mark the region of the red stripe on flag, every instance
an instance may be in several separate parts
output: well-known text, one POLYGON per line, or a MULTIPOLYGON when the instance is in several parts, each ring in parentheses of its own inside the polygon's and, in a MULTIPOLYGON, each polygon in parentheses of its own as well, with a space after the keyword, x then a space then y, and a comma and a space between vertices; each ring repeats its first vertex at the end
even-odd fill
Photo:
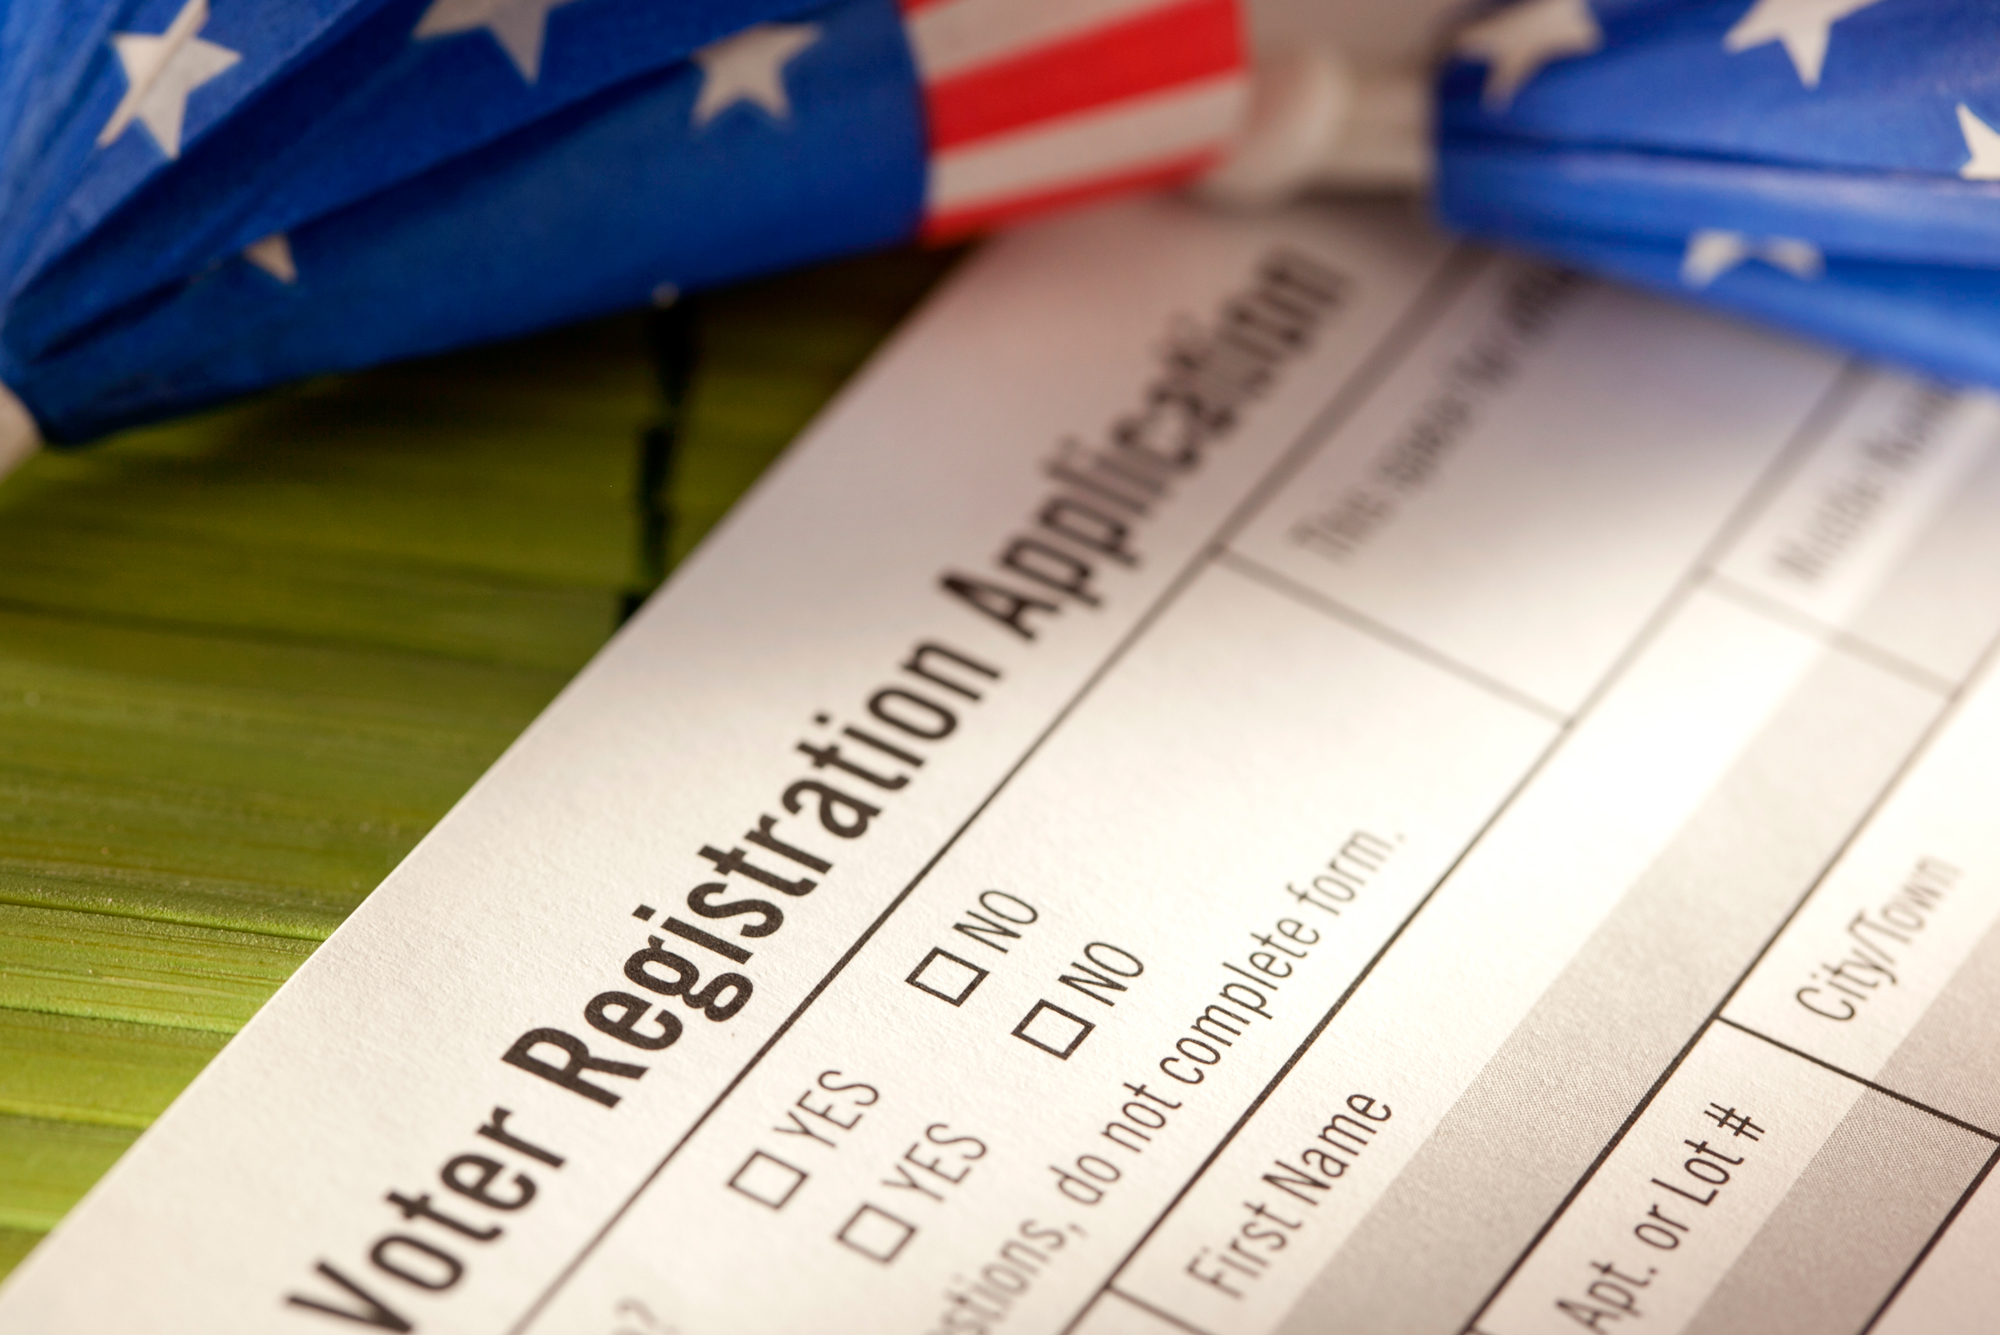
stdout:
POLYGON ((930 7, 937 4, 946 2, 946 0, 900 0, 899 7, 901 11, 906 14, 930 7))
POLYGON ((1123 193, 1180 184, 1213 165, 1222 157, 1220 148, 1211 148, 1134 168, 1116 175, 1091 177, 1086 180, 1032 193, 1020 194, 933 216, 925 220, 920 233, 922 240, 934 244, 952 241, 1039 213, 1123 193))
POLYGON ((926 90, 931 146, 937 150, 1237 69, 1244 63, 1235 0, 1183 0, 932 83, 926 90))

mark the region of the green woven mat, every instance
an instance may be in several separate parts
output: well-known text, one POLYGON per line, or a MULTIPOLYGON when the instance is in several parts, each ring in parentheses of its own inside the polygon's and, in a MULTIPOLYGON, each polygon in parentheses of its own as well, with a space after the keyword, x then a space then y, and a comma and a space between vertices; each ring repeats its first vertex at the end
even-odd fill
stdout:
POLYGON ((905 254, 851 262, 517 343, 315 384, 71 454, 44 453, 0 485, 0 1275, 11 1269, 286 977, 400 859, 734 501, 949 263, 950 256, 905 254))

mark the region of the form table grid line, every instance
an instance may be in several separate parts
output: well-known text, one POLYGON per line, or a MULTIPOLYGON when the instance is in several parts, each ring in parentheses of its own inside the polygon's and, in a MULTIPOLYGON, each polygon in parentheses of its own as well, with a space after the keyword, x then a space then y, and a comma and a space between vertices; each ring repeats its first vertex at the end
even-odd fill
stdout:
POLYGON ((2000 650, 2000 635, 1987 643, 1964 681, 1956 686, 1914 745, 1792 905, 1673 1060, 1656 1080, 1464 1325, 1461 1335, 1469 1335, 1521 1268, 1582 1193, 1712 1026, 1723 1019, 1723 1014, 1738 992, 1829 876, 1896 793, 1955 716, 1966 694, 1990 669, 2000 650))
POLYGON ((1717 1023, 1762 1041, 1770 1046, 1942 1121, 1987 1141, 2000 1145, 2000 1134, 1981 1127, 1926 1103, 1775 1038, 1725 1015, 1714 1017, 1717 1023))

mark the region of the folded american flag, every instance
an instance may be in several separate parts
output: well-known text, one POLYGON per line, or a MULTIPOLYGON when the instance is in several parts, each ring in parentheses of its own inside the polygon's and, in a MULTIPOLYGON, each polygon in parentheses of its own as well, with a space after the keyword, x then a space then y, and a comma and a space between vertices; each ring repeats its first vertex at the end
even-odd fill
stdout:
POLYGON ((297 377, 501 337, 798 262, 918 236, 948 238, 1056 205, 1188 176, 1217 158, 1246 96, 1236 0, 674 0, 0 0, 0 378, 52 439, 77 439, 297 377))
POLYGON ((1462 32, 1439 84, 1438 210, 1449 224, 1594 270, 1762 318, 1950 379, 2000 384, 2000 29, 1991 0, 1525 0, 1489 11, 1462 32))

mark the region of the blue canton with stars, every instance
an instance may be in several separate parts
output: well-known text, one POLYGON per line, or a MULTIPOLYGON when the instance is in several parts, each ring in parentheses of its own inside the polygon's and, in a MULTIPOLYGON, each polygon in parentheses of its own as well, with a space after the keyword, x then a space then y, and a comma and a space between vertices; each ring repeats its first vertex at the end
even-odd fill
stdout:
POLYGON ((0 0, 0 61, 29 60, 39 78, 7 81, 0 107, 0 272, 5 281, 0 380, 26 402, 50 439, 73 439, 294 378, 506 336, 745 274, 907 238, 921 220, 926 170, 922 90, 894 0, 298 0, 252 5, 224 0, 32 5, 0 0))
POLYGON ((1439 80, 1437 210, 1448 225, 1612 276, 1707 301, 1951 379, 2000 384, 2000 41, 2000 6, 1976 0, 1528 0, 1489 12, 1463 30, 1439 80))

